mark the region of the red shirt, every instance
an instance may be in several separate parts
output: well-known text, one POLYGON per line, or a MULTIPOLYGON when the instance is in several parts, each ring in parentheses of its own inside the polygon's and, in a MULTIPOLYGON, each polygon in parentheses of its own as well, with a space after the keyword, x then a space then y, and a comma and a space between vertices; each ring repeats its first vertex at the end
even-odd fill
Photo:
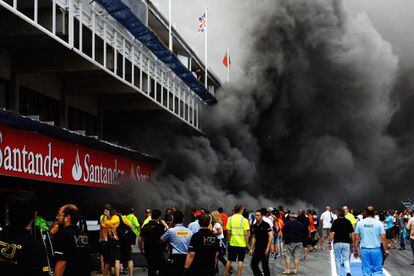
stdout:
POLYGON ((226 224, 227 226, 228 215, 224 213, 220 213, 220 216, 222 220, 223 224, 223 228, 226 232, 227 231, 226 224))
POLYGON ((309 223, 310 221, 309 230, 311 232, 313 232, 317 230, 314 224, 314 219, 312 215, 308 215, 309 223))

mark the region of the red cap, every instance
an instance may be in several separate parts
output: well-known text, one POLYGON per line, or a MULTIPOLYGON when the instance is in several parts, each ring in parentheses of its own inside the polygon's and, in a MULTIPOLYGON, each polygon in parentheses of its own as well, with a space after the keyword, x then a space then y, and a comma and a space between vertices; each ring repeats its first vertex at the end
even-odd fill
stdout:
POLYGON ((194 217, 198 217, 202 215, 203 213, 203 212, 199 210, 195 212, 194 212, 193 216, 194 214, 194 217))

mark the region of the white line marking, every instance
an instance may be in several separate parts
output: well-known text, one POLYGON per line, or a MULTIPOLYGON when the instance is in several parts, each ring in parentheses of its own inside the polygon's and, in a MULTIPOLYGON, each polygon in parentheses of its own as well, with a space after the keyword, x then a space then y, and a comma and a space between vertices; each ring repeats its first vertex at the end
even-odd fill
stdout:
POLYGON ((383 272, 385 276, 391 276, 391 275, 387 270, 383 268, 383 272))
POLYGON ((330 250, 330 254, 331 268, 331 272, 332 274, 330 275, 334 276, 337 276, 336 268, 335 259, 333 248, 330 250))

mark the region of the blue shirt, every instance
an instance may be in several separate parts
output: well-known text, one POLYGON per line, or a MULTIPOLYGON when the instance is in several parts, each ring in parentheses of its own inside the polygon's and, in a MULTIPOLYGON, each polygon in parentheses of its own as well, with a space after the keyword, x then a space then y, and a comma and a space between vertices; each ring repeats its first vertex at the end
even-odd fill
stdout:
POLYGON ((198 219, 188 225, 188 227, 192 232, 193 234, 197 233, 200 229, 199 221, 198 219))
POLYGON ((393 223, 394 219, 393 216, 389 215, 391 216, 387 216, 385 219, 386 227, 386 229, 389 229, 393 227, 393 223))
POLYGON ((191 230, 185 227, 181 224, 178 224, 174 227, 169 229, 162 235, 161 240, 164 242, 170 242, 170 243, 172 247, 172 254, 186 254, 188 253, 188 249, 192 235, 193 234, 191 230))
POLYGON ((381 235, 385 233, 383 224, 379 221, 373 218, 365 218, 357 223, 356 230, 355 228, 355 233, 360 235, 360 247, 363 248, 380 248, 381 244, 381 235))

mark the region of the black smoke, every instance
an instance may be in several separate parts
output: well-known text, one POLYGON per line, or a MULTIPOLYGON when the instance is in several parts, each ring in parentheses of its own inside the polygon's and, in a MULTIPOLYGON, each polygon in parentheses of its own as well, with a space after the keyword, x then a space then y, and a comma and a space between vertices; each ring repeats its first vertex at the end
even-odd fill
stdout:
POLYGON ((413 178, 414 122, 413 70, 402 69, 391 45, 373 25, 367 15, 350 10, 345 0, 273 0, 258 4, 251 12, 257 22, 247 36, 250 52, 244 67, 244 74, 237 83, 226 85, 218 93, 218 105, 204 108, 203 125, 206 136, 180 135, 173 133, 151 133, 151 143, 139 142, 140 147, 161 157, 165 163, 149 183, 141 183, 139 187, 145 187, 145 193, 135 195, 140 208, 154 205, 169 205, 210 207, 229 206, 241 201, 252 207, 271 206, 281 203, 299 207, 309 204, 320 206, 325 204, 338 205, 345 202, 359 208, 369 202, 379 207, 399 207, 399 201, 414 195, 410 186, 413 178))

